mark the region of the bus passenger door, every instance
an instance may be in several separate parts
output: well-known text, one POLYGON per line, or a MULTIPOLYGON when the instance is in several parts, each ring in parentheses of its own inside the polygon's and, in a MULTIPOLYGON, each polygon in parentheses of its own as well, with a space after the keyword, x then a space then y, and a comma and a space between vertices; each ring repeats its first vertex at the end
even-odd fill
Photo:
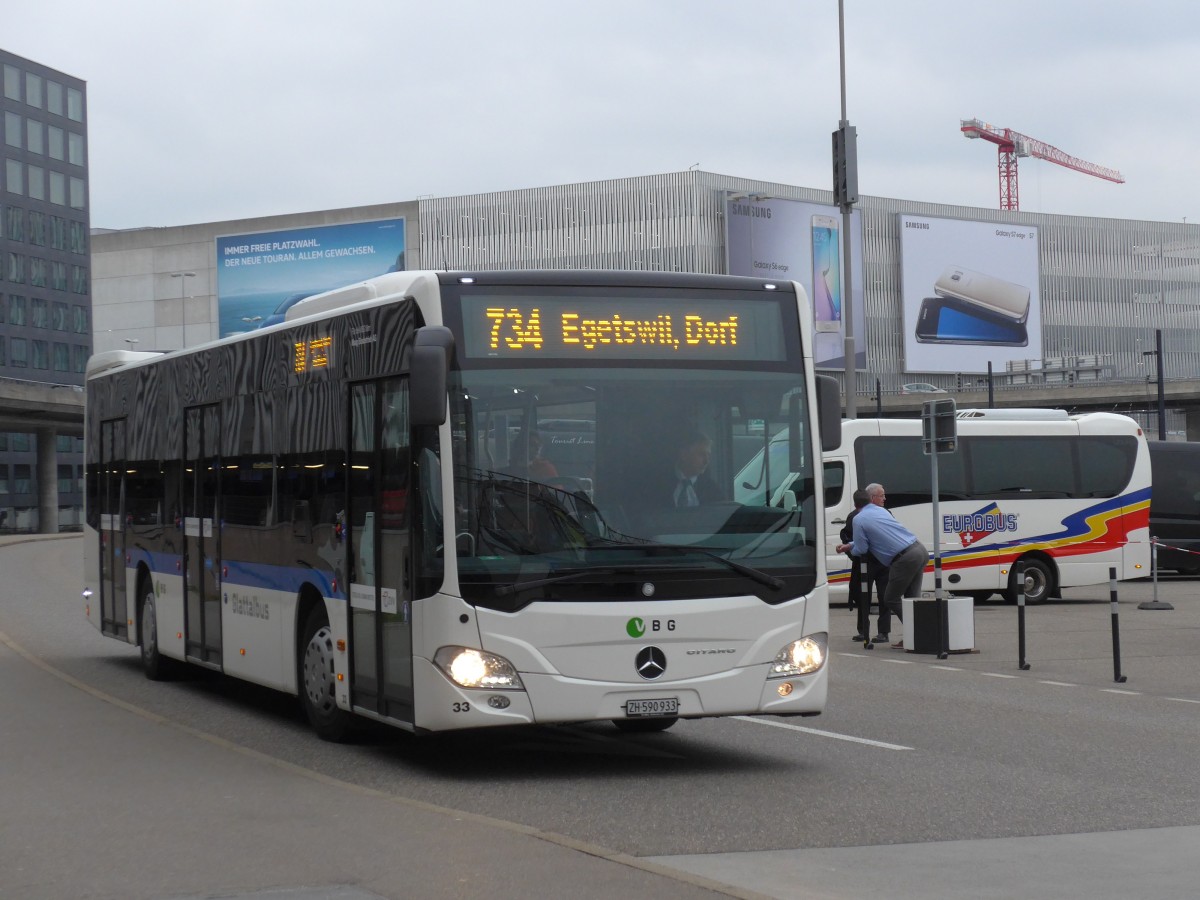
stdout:
POLYGON ((350 533, 353 682, 353 705, 359 708, 408 723, 413 721, 409 476, 411 470, 407 379, 399 378, 351 386, 351 455, 349 515, 350 533))
POLYGON ((102 633, 124 638, 128 636, 128 615, 125 553, 124 476, 125 471, 126 423, 124 419, 101 422, 101 448, 99 497, 101 517, 99 537, 100 543, 100 590, 102 633))
POLYGON ((216 512, 220 471, 218 406, 191 407, 185 411, 184 434, 184 483, 183 487, 185 616, 186 655, 190 659, 218 666, 221 660, 220 581, 219 565, 219 530, 216 512))
POLYGON ((840 591, 848 589, 849 568, 852 563, 847 555, 838 553, 836 549, 841 542, 841 530, 845 525, 849 513, 853 511, 853 488, 848 482, 848 457, 844 455, 825 455, 823 465, 825 544, 825 552, 827 572, 831 582, 839 586, 840 591))

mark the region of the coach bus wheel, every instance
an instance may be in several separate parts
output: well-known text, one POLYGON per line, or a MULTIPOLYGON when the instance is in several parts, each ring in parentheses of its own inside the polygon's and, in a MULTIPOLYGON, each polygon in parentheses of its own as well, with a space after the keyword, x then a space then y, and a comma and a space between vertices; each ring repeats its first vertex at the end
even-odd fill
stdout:
POLYGON ((147 678, 157 681, 167 680, 177 672, 175 661, 162 656, 158 648, 157 631, 156 600, 153 586, 146 582, 141 591, 142 597, 139 613, 140 620, 141 658, 143 670, 147 678))
POLYGON ((614 719, 613 723, 620 730, 627 733, 649 733, 665 731, 671 727, 678 721, 678 717, 656 717, 652 718, 614 719))
POLYGON ((305 713, 314 730, 321 739, 335 742, 344 740, 350 735, 351 715, 337 707, 335 697, 336 683, 334 644, 331 630, 323 610, 318 606, 311 611, 306 621, 303 635, 299 692, 305 713))
MULTIPOLYGON (((1031 558, 1024 561, 1025 596, 1028 604, 1044 602, 1049 596, 1053 582, 1052 572, 1047 563, 1035 558, 1031 558)), ((1007 597, 1009 603, 1018 603, 1018 587, 1016 579, 1016 566, 1010 575, 1007 597)))

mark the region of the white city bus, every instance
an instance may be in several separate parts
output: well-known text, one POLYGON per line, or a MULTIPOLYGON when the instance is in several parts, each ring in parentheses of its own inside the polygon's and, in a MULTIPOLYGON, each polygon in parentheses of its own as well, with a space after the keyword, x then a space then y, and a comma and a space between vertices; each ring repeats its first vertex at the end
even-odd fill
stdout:
MULTIPOLYGON (((1113 567, 1120 581, 1150 575, 1149 517, 1152 475, 1145 435, 1130 417, 1105 413, 1074 415, 1031 412, 1023 419, 1006 410, 993 418, 988 411, 960 411, 957 420, 957 451, 938 456, 940 548, 944 586, 953 593, 982 599, 1001 592, 1011 603, 1016 601, 1015 563, 1024 562, 1026 598, 1031 602, 1040 602, 1063 588, 1106 583, 1113 567)), ((842 447, 824 455, 827 563, 836 592, 844 591, 849 581, 849 559, 836 553, 838 533, 852 507, 852 490, 876 481, 886 488, 888 509, 933 552, 933 521, 929 456, 924 454, 920 419, 860 419, 843 422, 842 447)), ((925 589, 934 589, 932 560, 926 571, 925 589)))
POLYGON ((821 452, 839 441, 837 383, 812 373, 811 310, 799 285, 748 278, 646 273, 540 272, 399 272, 309 298, 290 308, 283 323, 171 354, 113 351, 93 357, 87 377, 86 615, 102 633, 139 646, 146 675, 160 679, 187 663, 298 695, 318 735, 340 740, 358 714, 416 732, 517 724, 611 720, 624 730, 659 730, 682 718, 744 714, 817 715, 826 702, 828 610, 821 505, 821 452), (734 477, 749 440, 762 448, 781 427, 801 436, 783 463, 798 476, 777 504, 736 502, 734 477), (710 441, 713 495, 701 506, 677 510, 652 480, 664 473, 675 483, 673 452, 688 432, 710 441))

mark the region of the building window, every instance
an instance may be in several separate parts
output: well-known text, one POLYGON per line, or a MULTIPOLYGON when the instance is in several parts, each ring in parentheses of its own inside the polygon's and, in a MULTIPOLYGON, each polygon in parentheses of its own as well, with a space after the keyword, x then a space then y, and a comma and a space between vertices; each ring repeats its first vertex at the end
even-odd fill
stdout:
POLYGON ((72 279, 71 292, 85 296, 88 292, 88 271, 86 267, 78 266, 72 266, 72 279))
POLYGON ((8 205, 5 210, 5 216, 4 216, 7 234, 10 240, 17 241, 25 241, 25 212, 22 208, 8 205))
POLYGON ((53 366, 55 371, 62 372, 66 372, 70 370, 70 358, 69 345, 55 342, 53 346, 53 366))
POLYGON ((54 261, 51 264, 51 288, 55 290, 64 291, 68 291, 67 267, 66 263, 54 261))
POLYGON ((23 165, 19 160, 9 159, 6 162, 6 187, 9 192, 20 195, 24 193, 23 165))
POLYGON ((49 174, 50 198, 51 203, 62 206, 66 206, 66 177, 63 173, 51 171, 49 174))
POLYGON ((12 432, 11 449, 15 452, 27 452, 31 449, 30 442, 30 435, 25 432, 12 432))
POLYGON ((20 115, 9 111, 4 112, 5 142, 8 145, 17 148, 22 148, 22 119, 20 115))
POLYGON ((73 253, 88 254, 87 231, 84 222, 73 221, 69 223, 70 249, 73 253))
POLYGON ((86 194, 84 181, 80 178, 72 177, 69 179, 70 195, 70 206, 75 209, 84 209, 86 204, 86 194))
POLYGON ((81 91, 77 89, 68 87, 67 90, 67 115, 70 120, 78 122, 83 122, 83 96, 81 91))
POLYGON ((10 339, 10 366, 16 368, 25 368, 28 364, 28 348, 26 339, 14 337, 10 339))
POLYGON ((59 116, 63 115, 63 86, 52 80, 47 80, 46 85, 47 111, 51 113, 59 116))
POLYGON ((28 239, 30 244, 38 246, 45 246, 46 241, 45 232, 45 215, 38 211, 29 211, 29 232, 28 239))
POLYGON ((40 167, 28 164, 27 169, 28 188, 27 192, 29 197, 36 200, 45 200, 45 175, 44 170, 40 167))
MULTIPOLYGON (((50 245, 53 249, 62 250, 67 250, 67 223, 65 219, 57 216, 50 216, 50 223, 51 230, 50 241, 50 245)), ((51 185, 53 190, 53 175, 57 173, 51 173, 51 185)))
POLYGON ((73 346, 74 373, 84 373, 86 370, 86 366, 88 358, 88 348, 84 346, 73 346))
POLYGON ((0 335, 0 367, 6 366, 7 352, 7 339, 2 335, 0 335))
POLYGON ((68 133, 68 162, 74 165, 81 166, 84 164, 84 140, 83 135, 72 132, 68 133))
POLYGON ((31 119, 26 121, 27 130, 26 139, 26 148, 31 152, 40 155, 44 155, 44 128, 42 123, 31 119))
MULTIPOLYGON (((36 297, 31 299, 30 312, 30 323, 32 327, 41 328, 49 328, 49 320, 47 302, 44 298, 38 298, 36 297)), ((41 260, 33 260, 30 262, 41 262, 41 260)))
POLYGON ((64 130, 55 126, 48 126, 48 153, 51 158, 62 161, 65 157, 64 130))
POLYGON ((68 330, 67 323, 68 317, 67 308, 67 304, 55 301, 52 305, 52 326, 54 330, 64 332, 68 330))
POLYGON ((25 284, 25 255, 10 252, 8 255, 7 280, 13 283, 20 284, 25 284))
POLYGON ((25 325, 27 320, 26 312, 27 308, 25 297, 18 295, 9 295, 9 323, 16 325, 25 325))
POLYGON ((80 306, 73 306, 73 331, 77 334, 87 334, 89 329, 88 314, 88 308, 80 306))
POLYGON ((7 64, 3 66, 4 90, 4 95, 7 99, 21 101, 21 72, 17 67, 7 64))
POLYGON ((7 310, 8 304, 6 295, 0 293, 0 324, 5 323, 7 316, 7 310))
POLYGON ((73 478, 74 466, 67 464, 59 464, 57 467, 58 485, 58 491, 63 494, 70 493, 74 490, 74 476, 73 478))
POLYGON ((47 260, 37 257, 30 257, 29 262, 29 282, 31 286, 42 287, 46 287, 47 283, 47 260))
POLYGON ((32 483, 31 478, 31 466, 27 464, 18 464, 13 466, 14 474, 13 492, 17 494, 29 494, 32 492, 31 487, 32 483))
POLYGON ((49 368, 49 348, 47 342, 43 340, 31 340, 32 348, 32 368, 41 370, 45 370, 49 368))
POLYGON ((41 76, 31 73, 26 73, 26 101, 27 105, 40 109, 43 105, 43 80, 41 76))
POLYGON ((7 495, 9 492, 9 465, 0 465, 0 495, 7 495))

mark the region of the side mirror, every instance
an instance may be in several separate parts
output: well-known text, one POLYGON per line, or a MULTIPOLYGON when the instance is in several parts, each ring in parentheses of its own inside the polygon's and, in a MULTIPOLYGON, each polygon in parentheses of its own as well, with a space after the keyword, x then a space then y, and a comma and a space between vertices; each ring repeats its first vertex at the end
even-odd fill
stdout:
POLYGON ((841 398, 837 380, 829 376, 819 374, 816 378, 818 414, 822 451, 837 450, 841 444, 841 398))
POLYGON ((410 377, 409 403, 410 423, 413 427, 426 426, 439 426, 447 420, 447 384, 450 365, 454 352, 454 338, 449 329, 443 326, 424 326, 417 330, 409 365, 410 377))

